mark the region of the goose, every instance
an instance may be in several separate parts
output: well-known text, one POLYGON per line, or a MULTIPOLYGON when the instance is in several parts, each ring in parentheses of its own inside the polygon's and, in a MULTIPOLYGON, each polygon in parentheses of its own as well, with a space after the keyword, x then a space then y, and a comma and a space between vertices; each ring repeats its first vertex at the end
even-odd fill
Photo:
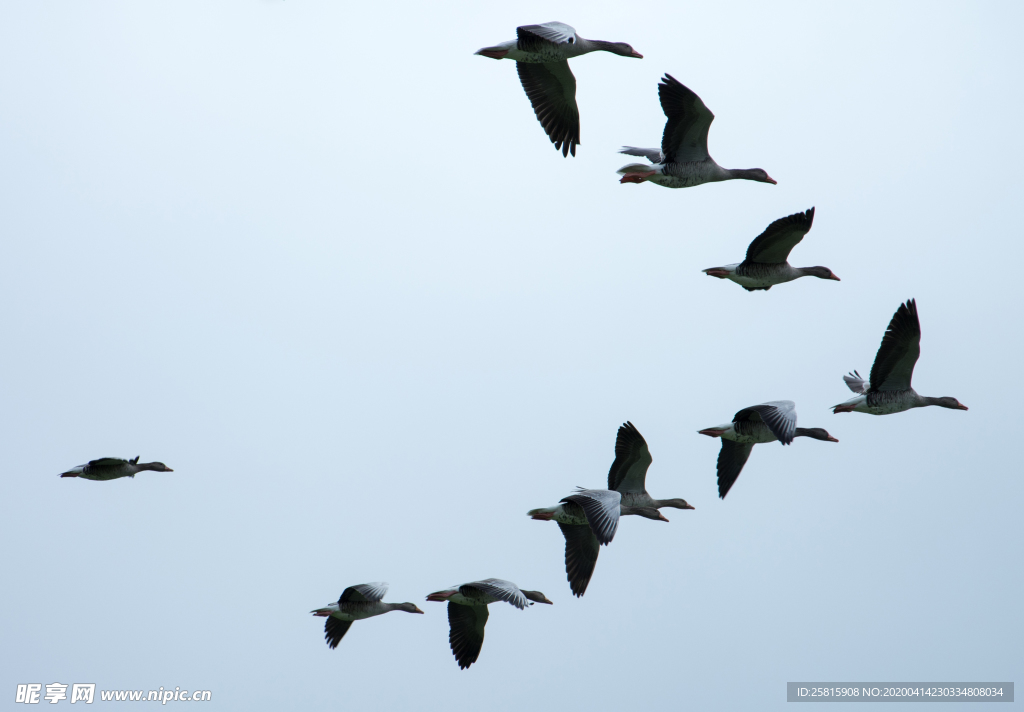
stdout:
POLYGON ((615 457, 608 474, 608 489, 619 492, 621 496, 621 504, 630 507, 650 508, 657 509, 664 507, 692 510, 696 509, 681 498, 658 500, 650 496, 645 487, 646 474, 653 460, 646 441, 633 424, 628 421, 618 428, 615 446, 615 457))
POLYGON ((160 462, 138 463, 139 457, 129 460, 114 458, 102 458, 90 461, 86 464, 74 467, 67 471, 61 473, 60 477, 78 477, 86 479, 103 481, 126 477, 134 477, 137 472, 144 471, 173 472, 173 470, 160 462))
POLYGON ((576 102, 576 80, 569 67, 567 59, 596 51, 605 51, 625 57, 642 58, 628 43, 584 39, 572 27, 559 21, 517 27, 517 39, 480 49, 475 54, 498 60, 510 59, 515 61, 520 80, 538 120, 557 150, 561 150, 564 157, 570 153, 575 156, 576 146, 580 144, 579 114, 576 102))
POLYGON ((521 610, 534 603, 553 604, 542 592, 522 590, 514 583, 502 579, 490 578, 451 587, 428 595, 426 601, 447 602, 448 616, 450 629, 449 640, 451 649, 460 669, 467 669, 478 659, 484 639, 484 630, 489 614, 487 606, 491 603, 504 601, 521 610))
POLYGON ((708 132, 714 116, 697 95, 670 75, 666 74, 658 87, 660 101, 667 120, 663 135, 661 149, 625 146, 619 152, 627 155, 645 157, 654 165, 634 163, 624 166, 617 172, 622 175, 620 183, 639 183, 649 181, 668 188, 686 188, 710 182, 740 179, 777 184, 763 169, 727 169, 720 166, 709 156, 707 145, 708 132))
POLYGON ((929 397, 919 395, 911 386, 913 370, 919 357, 921 332, 915 299, 910 299, 899 307, 891 319, 875 358, 868 382, 855 371, 843 377, 846 384, 857 396, 833 407, 833 413, 860 412, 876 415, 892 414, 919 407, 936 406, 965 411, 969 409, 953 397, 929 397))
POLYGON ((820 266, 797 268, 788 263, 789 253, 804 237, 811 228, 815 211, 813 207, 802 213, 797 213, 774 221, 757 237, 750 243, 744 262, 702 270, 707 275, 733 281, 749 292, 760 290, 768 291, 772 286, 807 276, 841 281, 829 268, 820 266))
POLYGON ((794 401, 783 400, 768 402, 740 410, 734 415, 733 422, 697 431, 707 436, 721 438, 722 442, 717 464, 719 495, 723 500, 738 477, 751 453, 754 444, 779 441, 784 445, 790 444, 794 438, 803 436, 822 441, 839 442, 822 428, 798 428, 794 401))
POLYGON ((595 567, 600 545, 607 545, 612 541, 617 530, 620 515, 637 515, 654 520, 669 521, 657 509, 650 507, 634 507, 621 504, 621 494, 616 491, 577 488, 575 493, 562 499, 558 506, 531 510, 526 514, 535 520, 557 522, 565 540, 565 562, 567 577, 573 594, 581 598, 586 590, 595 567))
POLYGON ((326 643, 330 649, 335 649, 354 621, 373 617, 392 611, 401 611, 421 614, 425 613, 412 603, 386 603, 381 601, 388 589, 388 584, 383 582, 374 582, 350 586, 344 589, 337 602, 311 611, 314 616, 326 618, 324 630, 326 643))

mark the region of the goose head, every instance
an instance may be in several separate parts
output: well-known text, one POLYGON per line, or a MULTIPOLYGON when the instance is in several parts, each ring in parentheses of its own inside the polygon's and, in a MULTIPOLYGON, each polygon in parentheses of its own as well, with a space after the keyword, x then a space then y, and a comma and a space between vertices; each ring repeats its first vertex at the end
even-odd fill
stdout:
POLYGON ((398 610, 410 613, 424 614, 425 613, 414 604, 410 602, 395 604, 393 610, 398 610))
POLYGON ((523 595, 528 599, 534 602, 548 604, 554 604, 544 594, 538 591, 534 591, 522 590, 523 595))
POLYGON ((837 438, 832 437, 824 428, 797 428, 796 432, 794 437, 804 436, 821 441, 839 442, 837 438))
POLYGON ((837 281, 841 281, 829 268, 822 266, 816 266, 812 267, 800 268, 803 275, 816 277, 822 279, 827 279, 837 281))

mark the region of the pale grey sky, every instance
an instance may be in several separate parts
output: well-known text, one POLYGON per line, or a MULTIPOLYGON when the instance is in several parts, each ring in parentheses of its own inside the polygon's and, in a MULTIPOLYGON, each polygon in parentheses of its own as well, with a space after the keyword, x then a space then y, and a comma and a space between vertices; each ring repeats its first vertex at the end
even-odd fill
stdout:
POLYGON ((1022 679, 1020 409, 1020 249, 1022 20, 1018 3, 865 5, 575 2, 498 4, 282 2, 0 2, 0 330, 0 428, 6 459, 0 557, 8 582, 0 596, 0 696, 27 682, 95 682, 100 689, 212 689, 214 709, 782 709, 787 680, 1018 680, 1022 679), (570 595, 558 527, 524 516, 581 486, 604 487, 617 426, 628 418, 644 433, 654 457, 647 484, 656 497, 685 497, 696 511, 665 510, 671 524, 626 518, 582 599, 570 595), (512 65, 471 55, 477 48, 515 37, 516 25, 555 20, 572 23, 582 36, 631 42, 643 61, 601 54, 574 59, 583 138, 575 160, 557 154, 536 122, 512 65), (666 71, 695 90, 715 114, 709 149, 722 166, 766 168, 778 186, 738 181, 680 190, 617 183, 621 144, 658 145, 664 123, 655 86, 666 71), (892 416, 832 415, 828 407, 849 397, 841 374, 868 371, 886 324, 901 301, 917 297, 924 339, 913 385, 923 394, 960 398, 969 413, 930 408, 892 416), (825 427, 841 442, 759 446, 725 502, 715 493, 717 442, 696 434, 754 403, 792 398, 803 426, 825 427), (842 283, 805 279, 755 295, 699 271, 742 259, 747 243, 774 219, 815 206, 818 214, 793 263, 830 266, 842 283), (545 593, 554 606, 493 606, 480 661, 460 672, 448 648, 445 607, 422 600, 438 588, 493 575, 545 593), (335 599, 347 584, 390 581, 389 601, 415 601, 428 615, 394 613, 356 624, 334 652, 309 611, 335 599), (139 456, 175 469, 107 483, 60 479, 59 472, 93 458, 139 456))

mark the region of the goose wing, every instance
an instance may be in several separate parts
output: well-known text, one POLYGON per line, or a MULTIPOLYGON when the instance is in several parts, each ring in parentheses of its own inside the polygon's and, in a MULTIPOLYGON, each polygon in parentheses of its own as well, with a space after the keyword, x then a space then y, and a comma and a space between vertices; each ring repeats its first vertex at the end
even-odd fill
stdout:
POLYGON ((631 422, 628 421, 618 429, 615 447, 615 457, 608 474, 608 489, 622 493, 631 492, 646 492, 645 485, 646 474, 653 460, 646 441, 631 422))
POLYGON ((361 584, 348 587, 344 590, 339 599, 339 604, 346 602, 374 602, 382 600, 388 589, 388 584, 383 582, 375 582, 371 583, 361 584))
POLYGON ((652 148, 642 148, 625 146, 618 152, 622 154, 647 158, 653 164, 659 164, 663 162, 664 157, 660 149, 652 148))
POLYGON ((335 649, 341 640, 348 631, 352 624, 352 621, 344 621, 332 616, 327 616, 325 623, 325 639, 330 649, 335 649))
POLYGON ((517 49, 526 52, 541 52, 561 49, 578 41, 575 29, 567 24, 559 22, 549 22, 533 25, 521 26, 517 28, 517 49))
POLYGON ((572 502, 579 505, 583 510, 591 529, 599 542, 606 545, 612 541, 617 530, 619 520, 621 496, 619 492, 607 490, 589 490, 580 488, 576 493, 562 499, 561 502, 572 502))
POLYGON ((866 393, 868 389, 868 382, 860 376, 856 370, 851 373, 842 377, 849 389, 855 393, 862 394, 866 393))
POLYGON ((921 333, 915 300, 911 299, 899 307, 892 318, 884 335, 871 370, 869 392, 910 390, 913 371, 920 354, 920 343, 921 333))
POLYGON ((540 64, 540 63, 517 62, 516 65, 520 80, 538 120, 557 150, 561 150, 564 157, 570 153, 574 156, 576 147, 580 142, 579 114, 576 99, 576 81, 566 60, 540 64))
POLYGON ((774 221, 757 237, 750 243, 746 255, 746 260, 750 262, 767 263, 786 263, 791 251, 803 238, 812 227, 815 209, 814 207, 806 211, 791 215, 774 221))
POLYGON ((489 614, 487 605, 466 605, 448 602, 448 616, 450 628, 449 639, 452 652, 461 669, 465 669, 469 667, 477 660, 481 650, 484 638, 484 630, 489 614))
POLYGON ((516 584, 505 580, 491 578, 485 580, 473 582, 460 586, 460 592, 466 595, 465 589, 470 588, 475 589, 498 601, 505 601, 519 609, 523 609, 531 604, 516 584))
POLYGON ((565 539, 565 565, 567 576, 572 592, 575 596, 580 597, 584 594, 591 578, 598 558, 600 546, 598 540, 589 526, 564 524, 559 522, 559 526, 565 539))
POLYGON ((670 75, 666 74, 658 87, 660 101, 664 112, 668 120, 664 130, 661 151, 666 162, 702 161, 709 158, 707 143, 708 132, 714 116, 697 95, 670 75))
POLYGON ((120 458, 101 458, 87 462, 87 466, 91 468, 106 468, 117 467, 127 465, 130 461, 120 458))
POLYGON ((773 401, 743 409, 735 414, 733 421, 738 422, 745 420, 755 421, 762 420, 781 443, 785 445, 791 443, 795 435, 797 419, 794 401, 773 401))
POLYGON ((733 441, 722 439, 721 448, 717 463, 719 498, 724 498, 737 479, 750 455, 753 447, 753 443, 738 443, 733 441))

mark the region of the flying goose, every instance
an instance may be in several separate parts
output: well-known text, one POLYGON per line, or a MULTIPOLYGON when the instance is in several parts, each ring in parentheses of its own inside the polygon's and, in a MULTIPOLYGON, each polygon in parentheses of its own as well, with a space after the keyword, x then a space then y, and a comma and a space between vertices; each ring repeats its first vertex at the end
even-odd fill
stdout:
POLYGON ((802 213, 797 213, 774 221, 757 237, 750 243, 744 262, 702 270, 708 275, 733 281, 748 291, 769 290, 772 286, 808 276, 841 281, 829 268, 820 266, 799 268, 793 267, 788 263, 789 253, 804 237, 811 228, 815 211, 813 207, 802 213))
POLYGON ((615 446, 615 457, 608 474, 608 489, 619 492, 621 496, 621 504, 631 507, 659 509, 663 507, 671 507, 681 509, 696 509, 681 498, 658 500, 650 496, 645 487, 646 474, 653 460, 646 441, 632 423, 628 421, 618 428, 615 446))
POLYGON ((173 470, 160 462, 138 463, 139 457, 129 460, 114 458, 102 458, 90 461, 86 464, 74 467, 60 475, 60 477, 79 477, 84 479, 105 481, 125 477, 133 477, 141 471, 173 472, 173 470))
POLYGON ((440 602, 448 601, 448 616, 450 628, 449 639, 451 649, 460 669, 467 669, 478 659, 484 638, 484 630, 489 614, 487 606, 491 603, 504 601, 522 610, 534 602, 552 604, 542 592, 522 590, 515 584, 505 580, 491 578, 456 586, 430 594, 426 600, 440 602))
POLYGON ((612 541, 616 533, 620 515, 637 515, 656 520, 668 521, 656 508, 621 505, 621 493, 610 490, 595 490, 579 488, 575 493, 562 499, 557 506, 530 510, 527 515, 536 520, 556 520, 565 539, 565 562, 567 577, 574 595, 580 598, 585 592, 595 567, 600 545, 607 545, 612 541))
POLYGON ((325 639, 329 648, 335 649, 354 621, 372 617, 396 610, 420 614, 424 613, 414 603, 386 603, 381 600, 388 590, 388 583, 374 582, 347 587, 336 602, 310 612, 316 617, 325 617, 325 639))
POLYGON ((769 402, 743 409, 736 413, 731 423, 701 430, 700 434, 721 438, 722 442, 717 464, 719 495, 723 500, 735 482, 749 457, 754 444, 779 441, 784 445, 790 444, 795 437, 804 436, 823 441, 839 442, 822 428, 798 428, 794 401, 783 400, 769 402))
POLYGON ((624 146, 620 153, 647 158, 653 165, 635 163, 624 166, 617 172, 623 176, 619 183, 639 183, 649 181, 668 188, 686 188, 706 183, 735 179, 742 179, 777 184, 763 169, 727 169, 720 166, 709 156, 707 145, 708 132, 714 116, 697 95, 667 73, 658 86, 659 97, 664 113, 668 119, 664 130, 661 149, 624 146))
POLYGON ((643 58, 627 43, 584 39, 570 26, 560 22, 549 22, 541 24, 517 27, 517 39, 480 49, 476 54, 498 60, 506 58, 515 60, 520 80, 538 119, 554 146, 566 156, 570 153, 575 156, 576 147, 580 142, 579 114, 576 102, 576 80, 569 67, 567 59, 595 51, 605 51, 625 57, 643 58))
POLYGON ((918 395, 911 385, 913 370, 920 354, 920 343, 921 333, 915 300, 911 299, 899 307, 893 316, 883 337, 867 382, 855 371, 843 378, 850 390, 860 395, 833 407, 833 413, 858 412, 880 415, 902 412, 914 408, 935 405, 950 409, 969 410, 954 397, 930 397, 918 395))

